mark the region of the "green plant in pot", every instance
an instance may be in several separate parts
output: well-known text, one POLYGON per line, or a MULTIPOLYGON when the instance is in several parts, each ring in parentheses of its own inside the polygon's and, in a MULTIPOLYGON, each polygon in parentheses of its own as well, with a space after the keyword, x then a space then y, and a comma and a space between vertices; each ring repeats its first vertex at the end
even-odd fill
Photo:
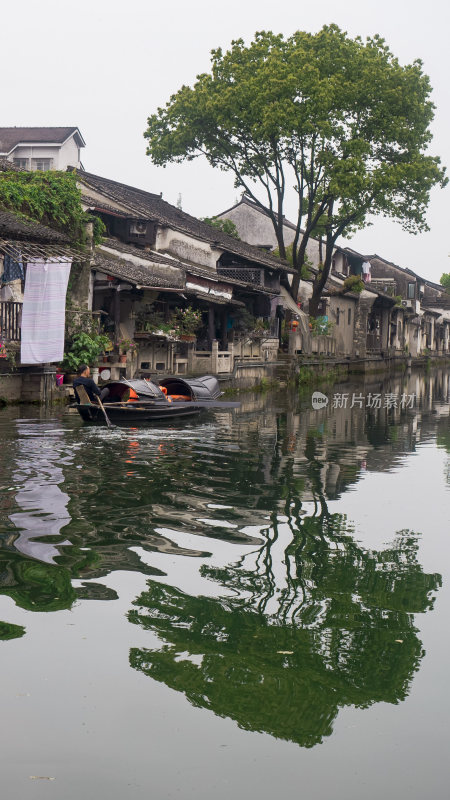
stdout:
POLYGON ((182 337, 186 337, 195 338, 196 333, 202 325, 202 315, 200 310, 196 310, 189 306, 186 308, 176 310, 174 315, 172 324, 176 334, 182 337))
POLYGON ((123 354, 130 352, 133 354, 137 351, 137 344, 131 339, 127 338, 123 338, 118 342, 120 352, 123 354))
POLYGON ((110 341, 108 337, 104 334, 89 334, 81 332, 74 336, 71 343, 70 348, 64 355, 62 365, 65 370, 74 373, 77 371, 79 366, 84 363, 92 366, 97 363, 99 356, 107 347, 110 341))

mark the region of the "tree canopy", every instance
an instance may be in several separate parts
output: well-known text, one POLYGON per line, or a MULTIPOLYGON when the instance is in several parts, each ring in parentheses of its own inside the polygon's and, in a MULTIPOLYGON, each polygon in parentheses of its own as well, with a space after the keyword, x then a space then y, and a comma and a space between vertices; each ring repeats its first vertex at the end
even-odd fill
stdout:
POLYGON ((410 232, 427 230, 425 215, 431 187, 447 183, 439 158, 426 153, 431 139, 430 124, 434 115, 430 84, 419 60, 402 67, 381 37, 351 39, 335 25, 328 25, 315 34, 299 31, 287 38, 270 32, 259 32, 248 47, 241 38, 232 42, 230 50, 213 49, 211 72, 199 75, 193 87, 184 86, 148 119, 147 152, 155 164, 177 163, 204 155, 212 166, 233 173, 236 187, 242 187, 259 207, 269 214, 276 234, 280 255, 284 258, 283 216, 287 199, 296 197, 297 208, 296 231, 293 246, 293 261, 296 271, 291 291, 296 297, 309 238, 315 235, 324 238, 325 252, 323 267, 315 278, 313 299, 318 301, 329 274, 333 249, 338 237, 368 226, 371 215, 384 215, 397 221, 410 232))
POLYGON ((440 282, 447 292, 450 293, 450 273, 443 273, 440 279, 440 282))
POLYGON ((235 224, 231 220, 227 219, 221 219, 213 217, 205 217, 201 220, 212 226, 237 239, 240 238, 235 224))

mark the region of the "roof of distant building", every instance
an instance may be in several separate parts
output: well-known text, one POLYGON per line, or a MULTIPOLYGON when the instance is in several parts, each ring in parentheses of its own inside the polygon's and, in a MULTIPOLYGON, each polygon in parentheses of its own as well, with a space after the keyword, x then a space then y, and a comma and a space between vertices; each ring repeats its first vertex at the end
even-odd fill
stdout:
POLYGON ((0 153, 7 154, 11 153, 16 147, 22 144, 63 144, 70 136, 75 135, 77 139, 77 144, 81 147, 85 147, 85 142, 77 126, 71 127, 0 127, 0 153))
MULTIPOLYGON (((216 215, 216 218, 220 219, 231 211, 237 208, 242 205, 246 205, 257 211, 261 214, 268 217, 270 219, 269 213, 266 209, 262 208, 254 201, 244 192, 240 200, 232 206, 224 211, 216 215)), ((283 215, 283 225, 295 231, 296 229, 296 225, 285 217, 283 215)), ((278 218, 278 214, 274 211, 275 218, 279 219, 278 218)))
MULTIPOLYGON (((86 189, 90 188, 94 192, 114 201, 129 211, 130 215, 153 220, 164 226, 170 227, 216 246, 223 250, 255 263, 277 270, 288 272, 292 271, 287 262, 283 262, 271 254, 239 240, 173 206, 162 199, 161 195, 151 193, 108 179, 79 170, 77 174, 85 189, 83 199, 86 203, 86 189)), ((99 205, 97 200, 92 199, 92 206, 99 205)))
POLYGON ((422 301, 421 302, 421 306, 426 309, 450 309, 450 295, 444 291, 439 297, 433 298, 428 298, 422 301))

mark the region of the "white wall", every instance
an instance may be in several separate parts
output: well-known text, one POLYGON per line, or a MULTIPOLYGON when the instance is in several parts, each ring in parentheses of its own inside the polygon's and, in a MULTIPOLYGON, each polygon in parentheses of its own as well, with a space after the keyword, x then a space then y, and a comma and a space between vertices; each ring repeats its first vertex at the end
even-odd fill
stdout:
MULTIPOLYGON (((250 244, 258 246, 269 246, 273 249, 277 249, 278 245, 271 219, 256 207, 253 207, 247 203, 242 203, 223 214, 216 215, 218 219, 230 219, 236 226, 240 239, 250 244)), ((319 263, 319 248, 317 240, 310 240, 307 247, 307 255, 308 259, 315 268, 319 263)), ((284 241, 286 246, 292 244, 295 236, 295 230, 287 225, 283 225, 283 231, 284 241)))
POLYGON ((24 158, 28 159, 28 169, 33 169, 31 159, 52 159, 52 169, 65 171, 68 166, 80 167, 80 151, 72 136, 63 145, 25 145, 17 147, 11 154, 8 159, 12 161, 17 158, 24 158))
POLYGON ((169 228, 158 228, 154 250, 172 254, 185 262, 203 266, 216 272, 216 264, 223 251, 215 248, 213 249, 209 243, 201 241, 190 236, 169 228))

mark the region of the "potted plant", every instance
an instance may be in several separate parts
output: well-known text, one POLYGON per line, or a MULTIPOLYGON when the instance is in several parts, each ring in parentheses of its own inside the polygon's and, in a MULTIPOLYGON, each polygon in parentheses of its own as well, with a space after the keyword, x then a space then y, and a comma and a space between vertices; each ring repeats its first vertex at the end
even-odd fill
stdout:
POLYGON ((128 353, 134 354, 137 350, 137 344, 132 340, 128 338, 123 338, 118 342, 119 350, 119 362, 126 363, 128 355, 128 353))
POLYGON ((195 341, 197 332, 201 326, 202 322, 202 318, 201 311, 193 309, 190 305, 186 309, 177 309, 174 315, 174 328, 176 333, 183 341, 195 341))
POLYGON ((105 349, 110 339, 104 334, 89 334, 81 332, 75 335, 72 340, 70 348, 64 355, 62 366, 66 372, 72 374, 77 372, 79 366, 84 363, 91 366, 97 363, 99 356, 105 349))
POLYGON ((250 333, 251 338, 257 339, 260 338, 264 338, 265 335, 266 337, 270 327, 269 320, 261 317, 255 319, 253 328, 250 333))

